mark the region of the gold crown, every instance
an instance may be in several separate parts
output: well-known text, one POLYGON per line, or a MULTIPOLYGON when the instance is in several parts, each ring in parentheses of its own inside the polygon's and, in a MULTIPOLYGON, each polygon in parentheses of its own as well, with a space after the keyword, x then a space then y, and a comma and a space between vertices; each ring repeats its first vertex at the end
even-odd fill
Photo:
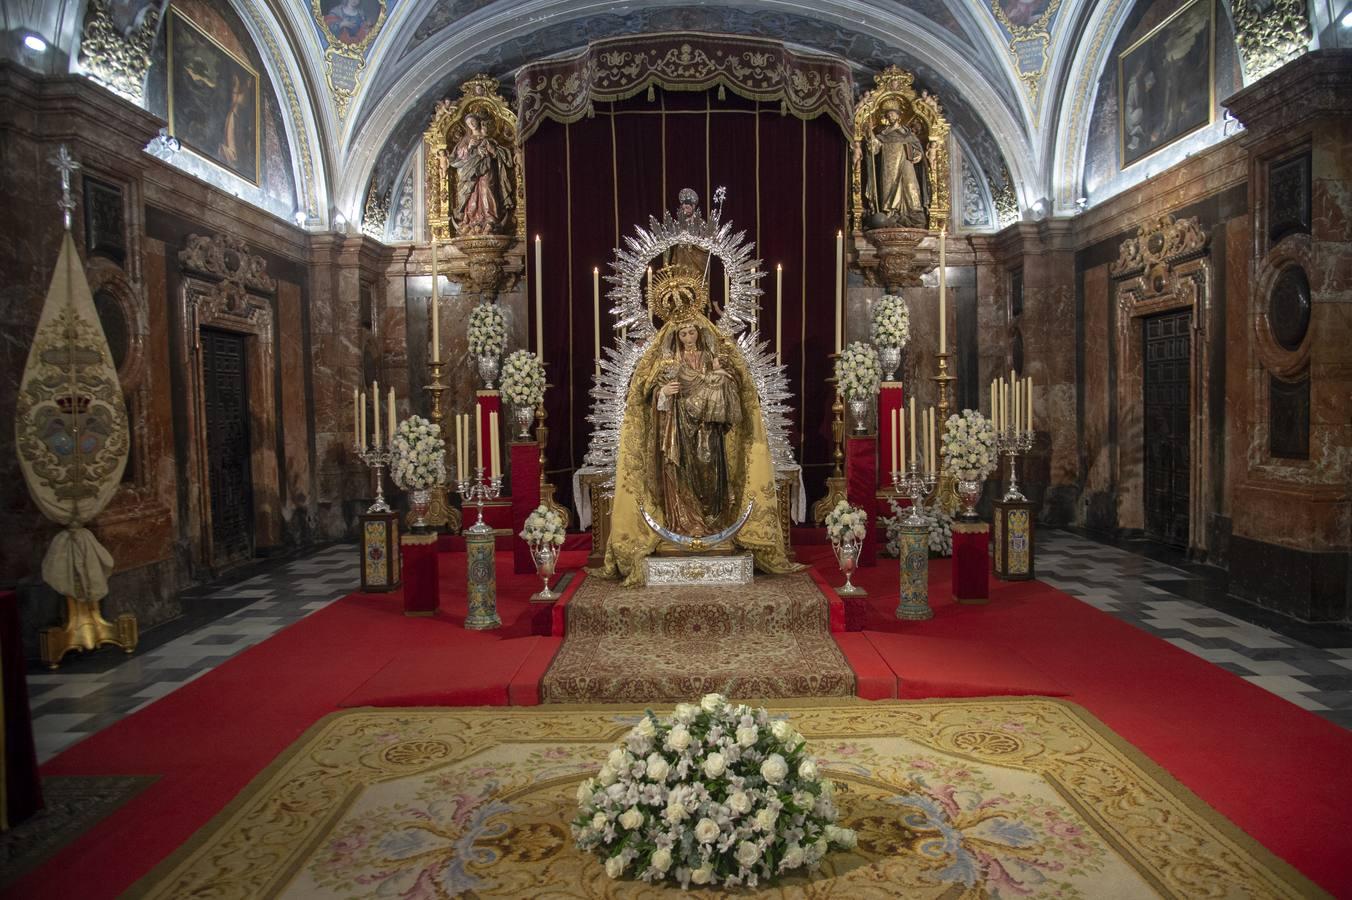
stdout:
POLYGON ((708 289, 703 278, 703 274, 683 265, 669 265, 654 272, 648 288, 648 305, 650 310, 664 321, 680 324, 692 321, 707 311, 709 302, 708 289))

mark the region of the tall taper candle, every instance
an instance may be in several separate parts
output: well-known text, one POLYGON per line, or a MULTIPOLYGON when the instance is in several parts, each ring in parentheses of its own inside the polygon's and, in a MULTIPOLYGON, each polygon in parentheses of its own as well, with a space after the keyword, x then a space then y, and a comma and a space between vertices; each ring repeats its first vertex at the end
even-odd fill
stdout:
POLYGON ((843 232, 838 230, 836 240, 836 263, 835 274, 836 288, 835 292, 836 314, 835 350, 838 354, 843 347, 843 232))
POLYGON ((1001 417, 1002 427, 1006 429, 1010 428, 1009 388, 1008 384, 1002 381, 1000 388, 1001 400, 1001 417))
POLYGON ((388 392, 388 400, 387 409, 388 413, 387 426, 391 440, 396 429, 396 411, 395 392, 392 386, 388 392))
POLYGON ((946 229, 941 229, 939 241, 939 353, 946 353, 946 258, 945 254, 946 234, 946 229))
POLYGON ((536 352, 538 359, 543 363, 543 348, 542 289, 543 285, 542 272, 542 252, 541 237, 537 234, 535 238, 535 306, 537 331, 536 336, 537 347, 536 352))
POLYGON ((354 387, 353 390, 353 397, 354 417, 353 424, 354 444, 360 446, 359 442, 360 438, 359 426, 360 410, 358 390, 354 387))
POLYGON ((898 426, 897 424, 896 409, 889 410, 889 440, 890 450, 889 459, 890 467, 889 472, 893 472, 897 471, 897 460, 896 443, 898 435, 898 426))
POLYGON ((917 439, 915 398, 912 395, 909 406, 910 430, 909 462, 911 467, 916 467, 916 439, 917 439))
POLYGON ((491 472, 494 477, 500 475, 499 444, 499 415, 497 411, 490 412, 490 450, 491 472))
POLYGON ((480 418, 480 408, 476 405, 474 416, 474 424, 473 428, 476 440, 476 462, 477 468, 482 469, 487 473, 489 469, 489 462, 484 455, 483 432, 485 423, 480 418))
POLYGON ((1013 402, 1013 423, 1016 431, 1021 429, 1023 424, 1022 414, 1022 401, 1023 385, 1021 379, 1015 379, 1012 384, 1013 402))
POLYGON ((775 344, 777 364, 782 365, 782 295, 783 273, 782 264, 776 264, 776 312, 775 323, 776 335, 775 344))
POLYGON ((1033 380, 1031 376, 1026 379, 1027 385, 1027 410, 1026 415, 1027 423, 1026 430, 1033 431, 1033 380))
POLYGON ((937 474, 937 435, 936 412, 935 408, 931 406, 928 411, 929 422, 928 427, 929 451, 929 472, 937 474))
POLYGON ((920 451, 921 463, 920 467, 922 471, 928 471, 929 459, 929 421, 928 410, 922 408, 920 418, 921 423, 920 438, 920 451))
POLYGON ((457 479, 463 478, 464 472, 464 467, 462 447, 462 421, 460 415, 456 414, 454 417, 455 425, 455 469, 457 479))
POLYGON ((600 324, 599 289, 599 267, 593 268, 594 331, 595 369, 599 374, 601 355, 600 324))
POLYGON ((460 476, 462 480, 469 480, 469 470, 465 461, 470 457, 470 414, 463 413, 458 416, 461 427, 461 447, 459 451, 461 462, 461 471, 460 476))
POLYGON ((440 363, 439 345, 439 274, 437 260, 437 242, 433 239, 432 246, 432 296, 431 307, 432 341, 432 362, 440 363))
POLYGON ((360 434, 359 447, 363 449, 367 448, 367 431, 366 408, 366 395, 363 391, 360 396, 360 434))
POLYGON ((993 379, 990 386, 990 420, 993 428, 998 431, 999 427, 998 422, 998 406, 996 380, 993 379))
POLYGON ((381 447, 380 411, 379 409, 380 397, 378 386, 378 381, 372 381, 371 401, 373 424, 373 447, 381 447))
POLYGON ((893 411, 894 412, 898 427, 898 441, 894 458, 894 469, 897 469, 905 461, 906 455, 906 421, 903 409, 899 408, 893 411))

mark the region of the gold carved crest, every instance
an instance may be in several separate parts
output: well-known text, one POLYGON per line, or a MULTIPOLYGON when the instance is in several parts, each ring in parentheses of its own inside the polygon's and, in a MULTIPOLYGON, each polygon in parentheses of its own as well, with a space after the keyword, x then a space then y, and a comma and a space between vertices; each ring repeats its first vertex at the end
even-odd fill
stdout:
POLYGON ((427 237, 440 240, 469 235, 503 235, 524 239, 525 215, 524 163, 518 142, 517 118, 498 91, 497 79, 481 74, 463 83, 459 100, 445 99, 438 103, 431 124, 424 134, 427 237))
POLYGON ((935 95, 914 88, 914 75, 894 65, 875 75, 875 86, 858 102, 853 115, 853 154, 851 203, 853 228, 856 233, 878 227, 920 227, 935 231, 945 227, 951 210, 951 187, 949 141, 950 126, 935 95), (916 217, 909 187, 909 174, 903 170, 907 164, 913 167, 923 217, 916 217), (886 155, 897 151, 885 145, 888 138, 904 147, 900 152, 903 178, 896 179, 895 162, 886 155), (901 182, 902 190, 894 191, 877 174, 883 164, 888 166, 890 176, 901 182), (907 152, 904 148, 918 146, 908 137, 912 134, 918 143, 919 153, 907 152))

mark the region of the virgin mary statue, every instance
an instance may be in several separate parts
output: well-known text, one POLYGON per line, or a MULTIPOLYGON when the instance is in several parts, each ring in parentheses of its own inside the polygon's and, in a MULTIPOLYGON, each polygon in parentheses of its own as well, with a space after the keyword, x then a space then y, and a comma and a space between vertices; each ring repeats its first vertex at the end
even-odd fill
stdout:
POLYGON ((748 519, 732 539, 735 546, 751 551, 760 570, 785 574, 800 569, 788 561, 777 506, 774 473, 758 395, 747 366, 735 344, 712 324, 704 313, 709 299, 702 274, 678 265, 659 270, 649 289, 649 308, 665 321, 634 368, 620 436, 610 533, 605 553, 604 574, 634 585, 643 583, 643 559, 658 550, 660 539, 643 519, 643 510, 674 533, 694 538, 711 536, 733 524, 748 504, 753 505, 748 519))

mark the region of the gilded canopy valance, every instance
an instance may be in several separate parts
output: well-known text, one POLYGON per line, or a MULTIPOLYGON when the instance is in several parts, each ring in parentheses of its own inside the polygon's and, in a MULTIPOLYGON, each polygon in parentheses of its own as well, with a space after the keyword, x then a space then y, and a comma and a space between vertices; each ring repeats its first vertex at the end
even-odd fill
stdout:
POLYGON ((528 64, 519 71, 516 80, 519 125, 518 140, 525 142, 546 117, 563 122, 577 121, 590 113, 594 103, 620 101, 655 86, 668 90, 705 90, 719 85, 747 99, 782 103, 787 112, 806 120, 826 113, 850 137, 853 111, 852 77, 847 62, 836 57, 787 49, 781 42, 759 38, 691 32, 668 33, 618 37, 594 42, 578 53, 528 64))

